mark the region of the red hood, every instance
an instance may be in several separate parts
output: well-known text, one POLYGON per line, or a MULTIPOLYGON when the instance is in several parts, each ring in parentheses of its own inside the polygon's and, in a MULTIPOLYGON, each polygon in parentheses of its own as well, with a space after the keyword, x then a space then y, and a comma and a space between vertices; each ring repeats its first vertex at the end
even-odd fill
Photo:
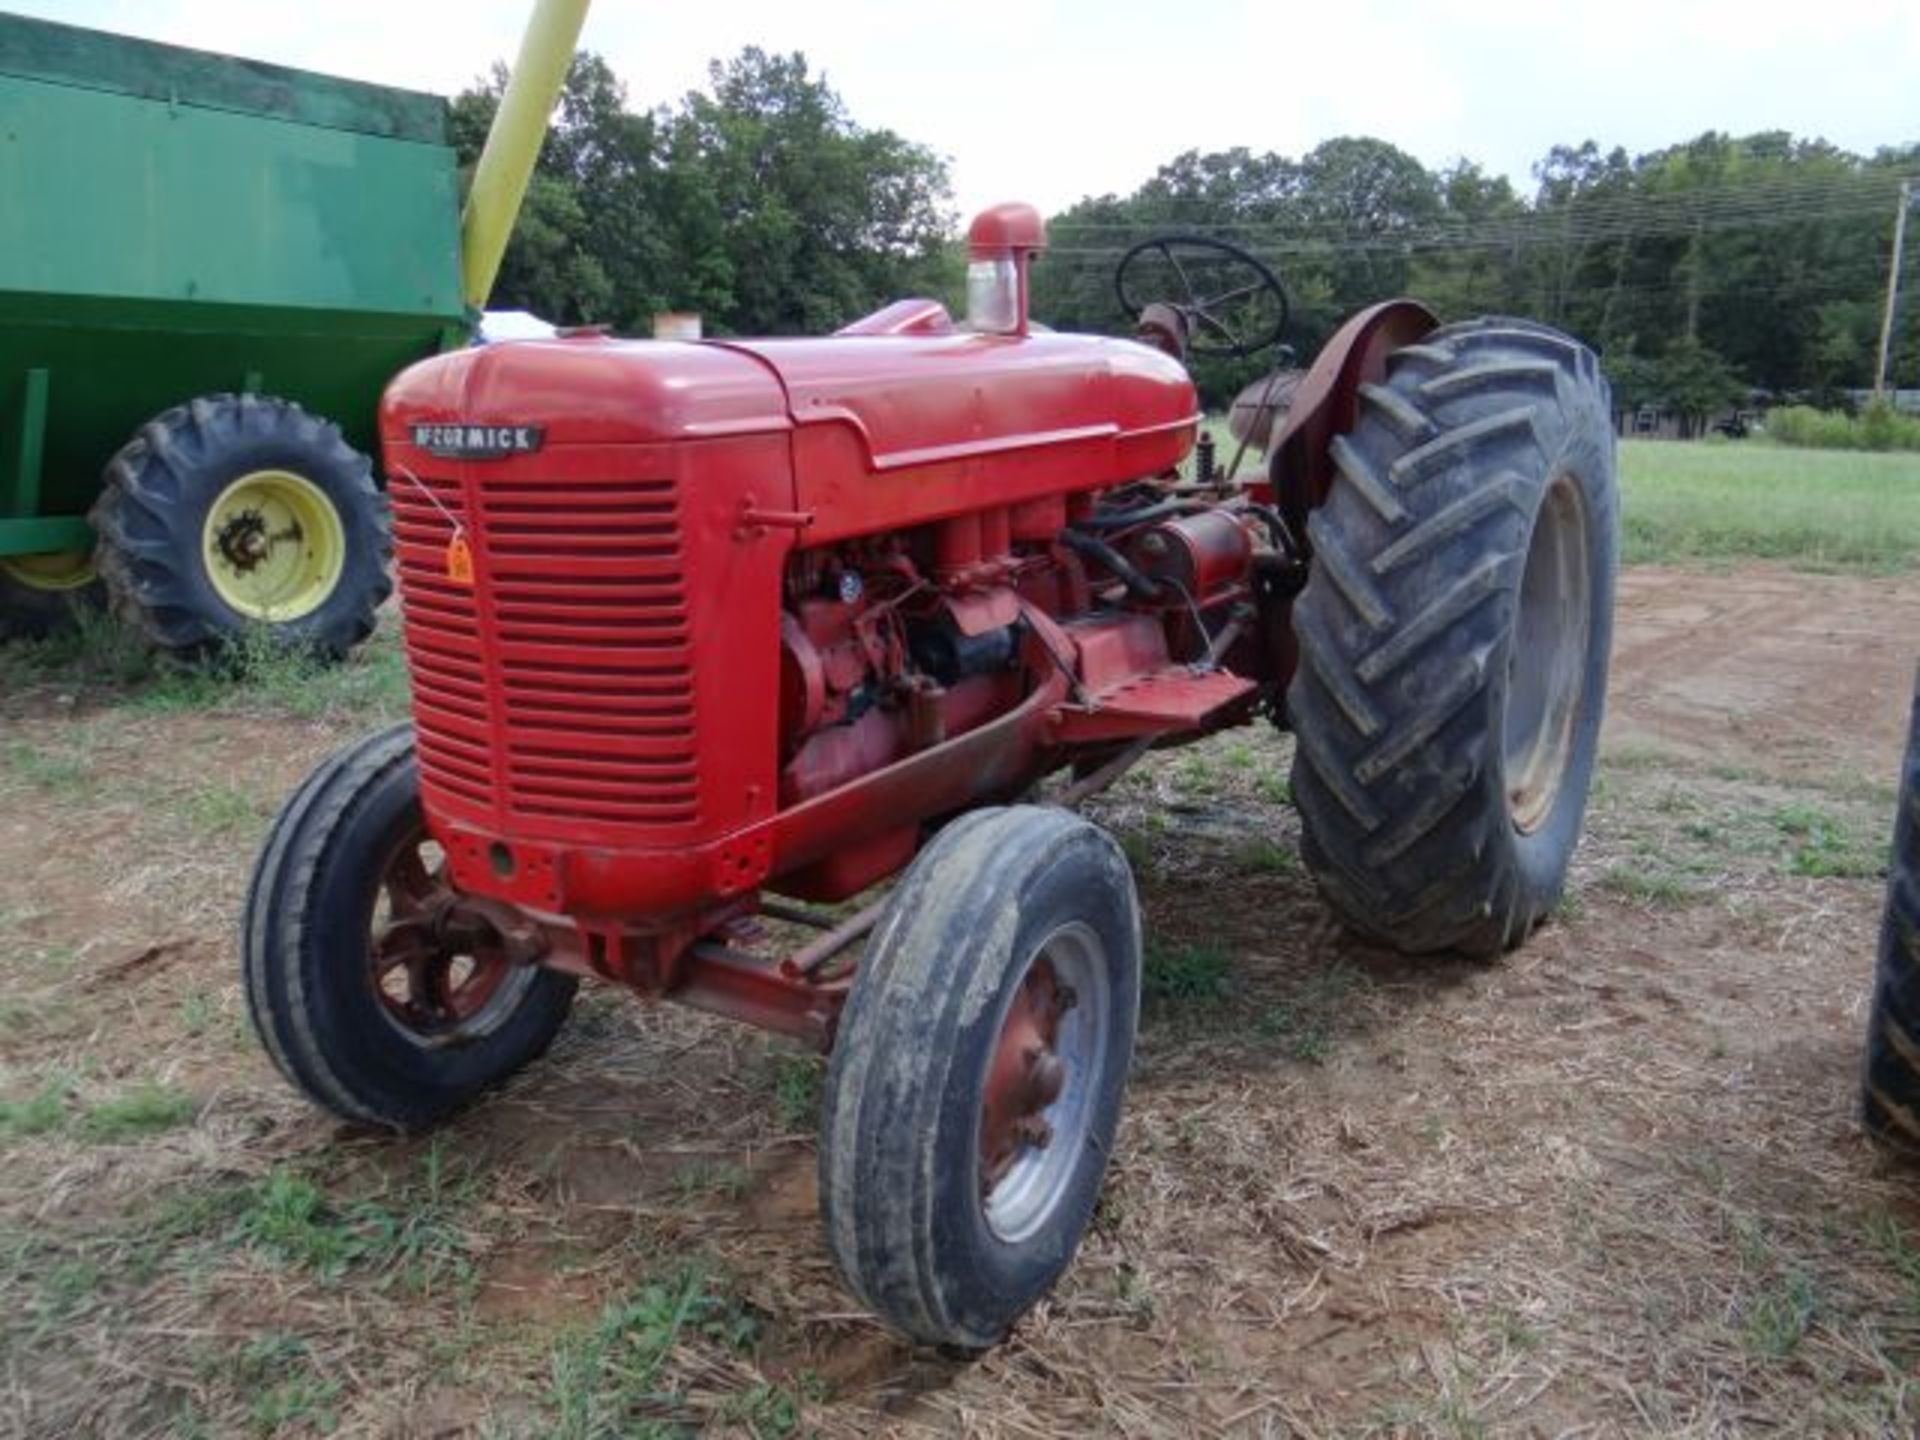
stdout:
POLYGON ((957 334, 675 343, 582 337, 494 344, 438 357, 408 369, 390 385, 382 409, 382 439, 405 444, 410 424, 429 422, 544 426, 546 445, 648 443, 784 430, 796 425, 843 424, 856 431, 873 470, 884 470, 1077 438, 1134 436, 1191 426, 1198 418, 1195 391, 1183 367, 1158 351, 1128 341, 1060 334, 1011 337, 957 334))

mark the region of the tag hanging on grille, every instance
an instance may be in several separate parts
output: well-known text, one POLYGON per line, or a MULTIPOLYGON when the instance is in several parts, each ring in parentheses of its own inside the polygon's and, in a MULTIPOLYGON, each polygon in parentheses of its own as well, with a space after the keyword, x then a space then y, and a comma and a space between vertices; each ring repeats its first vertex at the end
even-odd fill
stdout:
POLYGON ((470 588, 474 582, 474 568, 471 548, 463 533, 456 532, 445 546, 445 566, 449 581, 470 588))

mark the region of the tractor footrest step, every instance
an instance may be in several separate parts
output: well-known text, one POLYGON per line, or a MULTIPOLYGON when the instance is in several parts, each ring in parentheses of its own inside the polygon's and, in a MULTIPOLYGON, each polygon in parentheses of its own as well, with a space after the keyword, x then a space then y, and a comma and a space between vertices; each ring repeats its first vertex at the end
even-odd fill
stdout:
POLYGON ((1221 670, 1196 672, 1181 664, 1150 673, 1094 697, 1086 704, 1060 707, 1060 738, 1068 744, 1130 739, 1198 729, 1220 721, 1231 707, 1251 700, 1257 688, 1254 682, 1221 670))

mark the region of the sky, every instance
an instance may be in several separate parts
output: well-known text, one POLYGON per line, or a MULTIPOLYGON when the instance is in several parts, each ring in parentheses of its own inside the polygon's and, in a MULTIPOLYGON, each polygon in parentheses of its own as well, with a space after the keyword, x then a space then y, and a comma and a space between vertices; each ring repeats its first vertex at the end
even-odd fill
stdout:
MULTIPOLYGON (((710 0, 671 4, 596 0, 582 43, 609 58, 637 107, 665 102, 702 83, 707 62, 748 45, 805 52, 863 126, 891 128, 949 158, 958 213, 1017 198, 1053 212, 1088 194, 1128 193, 1181 150, 1244 147, 1296 155, 1337 134, 1374 134, 1437 167, 1465 155, 1531 191, 1530 168, 1553 144, 1591 139, 1638 154, 1703 132, 1785 129, 1861 151, 1920 139, 1920 0, 1844 0, 1759 6, 1748 0, 1498 0, 1338 0, 1316 5, 1273 0, 1027 0, 1027 4, 921 5, 873 0, 710 0)), ((0 8, 411 88, 453 93, 515 51, 530 0, 2 0, 0 8)))

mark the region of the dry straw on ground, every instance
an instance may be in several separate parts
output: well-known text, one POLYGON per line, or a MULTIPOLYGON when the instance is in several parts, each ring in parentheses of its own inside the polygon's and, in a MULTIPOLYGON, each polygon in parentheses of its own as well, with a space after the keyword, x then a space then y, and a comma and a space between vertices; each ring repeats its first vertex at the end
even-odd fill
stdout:
MULTIPOLYGON (((551 1058, 435 1140, 401 1142, 342 1130, 289 1095, 246 1034, 229 929, 254 843, 277 796, 366 716, 259 699, 143 708, 102 685, 11 683, 0 701, 0 1101, 0 1433, 587 1436, 706 1431, 746 1435, 1906 1435, 1920 1426, 1920 1222, 1914 1177, 1893 1172, 1854 1133, 1853 1082, 1878 899, 1873 854, 1887 823, 1884 702, 1835 666, 1821 682, 1867 718, 1819 751, 1820 717, 1679 744, 1661 707, 1697 703, 1703 662, 1630 591, 1610 748, 1568 906, 1524 951, 1497 965, 1409 962, 1352 943, 1331 926, 1299 865, 1282 738, 1248 731, 1156 759, 1095 806, 1135 859, 1153 943, 1144 1030, 1121 1143, 1091 1236, 1063 1286, 1000 1350, 971 1361, 905 1349, 856 1311, 835 1281, 817 1233, 811 1126, 818 1062, 724 1023, 593 992, 551 1058)), ((1842 581, 1819 597, 1836 623, 1920 604, 1912 581, 1842 581)))

